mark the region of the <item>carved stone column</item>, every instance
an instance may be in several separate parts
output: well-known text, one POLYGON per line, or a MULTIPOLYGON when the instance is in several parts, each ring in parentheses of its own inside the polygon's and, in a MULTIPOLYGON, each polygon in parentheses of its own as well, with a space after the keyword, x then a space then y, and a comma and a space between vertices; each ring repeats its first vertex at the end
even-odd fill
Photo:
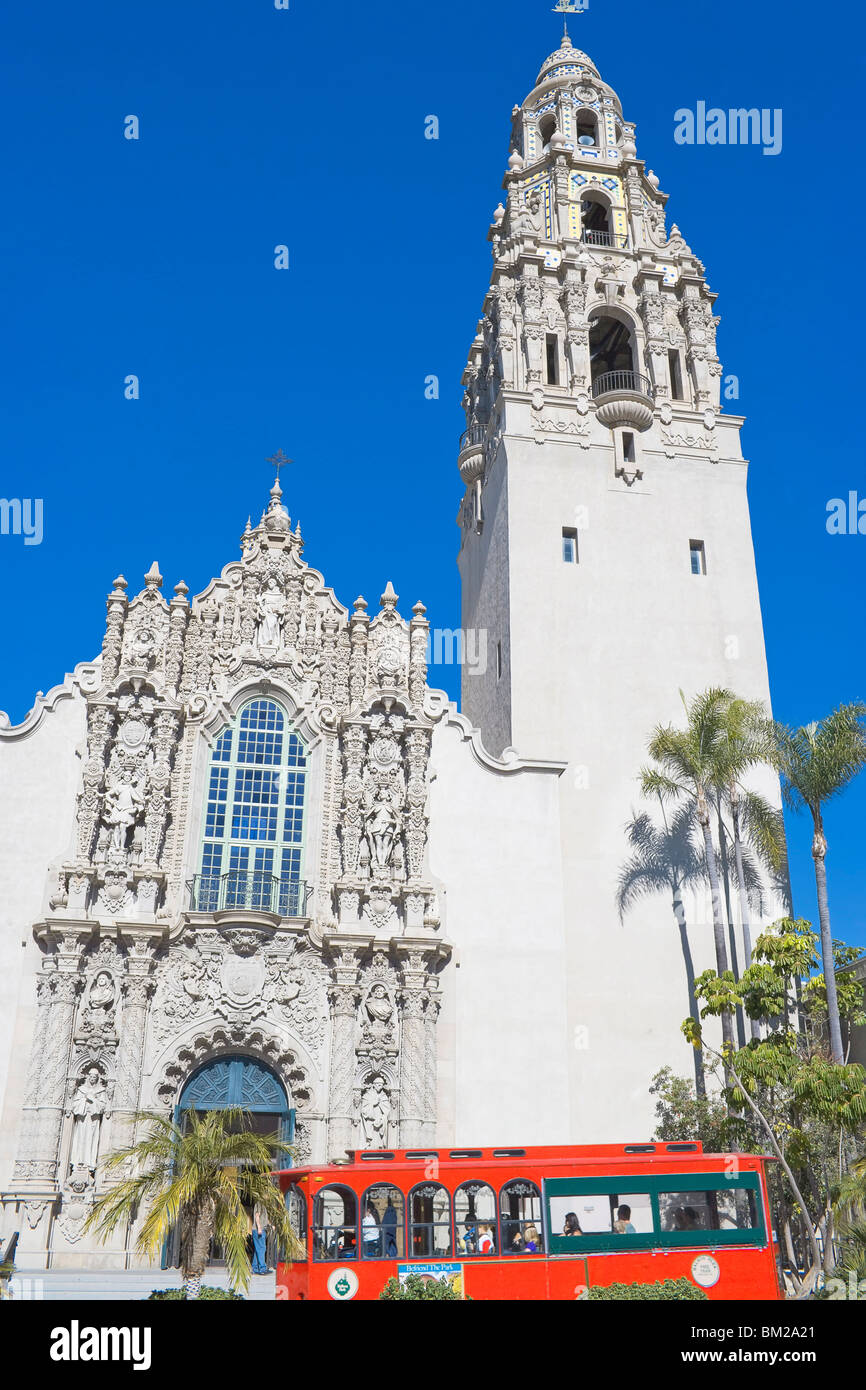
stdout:
POLYGON ((434 976, 428 979, 427 1001, 424 1020, 425 1030, 425 1070, 423 1140, 426 1145, 435 1146, 437 1137, 437 1100, 438 1080, 437 1021, 441 1005, 438 995, 438 981, 434 976))
POLYGON ((126 976, 122 982, 123 1006, 114 1098, 111 1148, 121 1148, 130 1145, 134 1138, 134 1114, 140 1107, 140 1088, 149 1004, 155 989, 155 982, 152 976, 152 959, 150 941, 135 938, 133 942, 126 976))
POLYGON ((59 1147, 66 1100, 67 1079, 77 998, 82 986, 81 976, 61 968, 54 976, 51 1003, 45 1037, 37 1104, 38 1114, 35 1149, 35 1170, 33 1176, 44 1181, 58 1181, 59 1147))
POLYGON ((402 972, 400 999, 401 1015, 400 1078, 400 1141, 402 1147, 415 1147, 423 1142, 427 1100, 426 1072, 427 1052, 425 1014, 428 997, 426 987, 426 951, 419 948, 417 943, 400 941, 395 948, 402 959, 402 972))
POLYGON ((334 949, 334 966, 329 996, 331 1011, 331 1046, 330 1091, 328 1134, 328 1161, 345 1157, 345 1153, 353 1147, 354 1110, 353 1101, 353 1088, 358 1005, 360 996, 358 977, 360 951, 350 946, 338 946, 334 949))

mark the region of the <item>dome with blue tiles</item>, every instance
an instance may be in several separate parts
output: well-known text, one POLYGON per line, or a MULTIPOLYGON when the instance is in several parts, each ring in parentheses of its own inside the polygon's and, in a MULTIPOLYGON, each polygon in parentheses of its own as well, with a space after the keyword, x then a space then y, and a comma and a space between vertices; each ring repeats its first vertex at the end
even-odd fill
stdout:
POLYGON ((568 74, 580 72, 587 68, 597 76, 601 76, 592 60, 587 54, 573 46, 566 28, 560 47, 546 59, 538 75, 536 86, 551 78, 568 74))

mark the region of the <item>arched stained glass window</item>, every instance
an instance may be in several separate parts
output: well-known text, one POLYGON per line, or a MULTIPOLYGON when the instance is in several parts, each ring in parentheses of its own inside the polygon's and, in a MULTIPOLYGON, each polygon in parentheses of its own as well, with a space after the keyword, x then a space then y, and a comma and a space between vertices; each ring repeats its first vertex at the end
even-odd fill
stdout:
POLYGON ((284 710, 273 701, 257 699, 244 706, 233 723, 220 734, 210 758, 200 874, 196 884, 195 905, 199 911, 249 908, 277 912, 283 916, 300 916, 304 909, 303 862, 305 789, 307 766, 305 747, 288 723, 284 710))

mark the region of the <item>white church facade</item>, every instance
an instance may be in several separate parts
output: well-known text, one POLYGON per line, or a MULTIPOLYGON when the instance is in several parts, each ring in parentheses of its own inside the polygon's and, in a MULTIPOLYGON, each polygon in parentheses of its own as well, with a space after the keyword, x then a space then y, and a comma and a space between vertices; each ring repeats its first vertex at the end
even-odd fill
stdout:
MULTIPOLYGON (((389 583, 374 613, 360 597, 348 609, 310 565, 276 482, 259 525, 243 532, 240 554, 195 598, 179 582, 168 597, 155 564, 134 596, 121 576, 109 594, 103 652, 38 701, 21 725, 0 720, 0 1233, 20 1230, 21 1265, 124 1264, 130 1237, 100 1248, 83 1229, 105 1154, 131 1137, 135 1112, 244 1103, 268 1129, 280 1123, 301 1158, 320 1162, 357 1148, 593 1142, 648 1138, 653 1120, 648 1080, 665 1063, 687 1073, 692 1061, 677 1028, 689 1009, 680 933, 664 893, 619 916, 617 891, 648 733, 656 722, 682 719, 680 696, 717 684, 768 702, 768 682, 737 416, 722 413, 713 303, 701 263, 665 217, 665 195, 637 157, 633 127, 591 61, 565 38, 514 117, 505 196, 490 230, 495 269, 464 379, 467 428, 460 444, 463 632, 483 636, 488 661, 465 666, 461 713, 429 679, 430 622, 420 602, 404 617, 389 583)), ((708 903, 688 898, 690 945, 698 970, 714 964, 708 903)), ((768 891, 763 917, 778 915, 768 891)))

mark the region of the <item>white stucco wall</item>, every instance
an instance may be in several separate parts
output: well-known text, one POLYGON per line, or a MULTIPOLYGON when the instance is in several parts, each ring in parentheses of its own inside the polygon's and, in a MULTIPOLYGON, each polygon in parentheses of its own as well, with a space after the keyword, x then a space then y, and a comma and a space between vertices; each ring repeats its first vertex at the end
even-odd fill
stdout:
POLYGON ((77 687, 43 708, 34 730, 13 737, 7 729, 0 738, 0 982, 0 1190, 8 1185, 11 1176, 30 1053, 36 1005, 35 986, 41 955, 32 935, 32 925, 44 915, 51 886, 48 869, 70 857, 86 717, 84 699, 77 687))
POLYGON ((565 947, 559 843, 559 768, 531 766, 514 772, 486 757, 468 735, 467 722, 454 717, 435 728, 431 763, 434 773, 430 801, 430 870, 444 884, 442 929, 455 948, 452 960, 443 975, 444 1005, 439 1024, 439 1143, 460 1145, 541 1144, 568 1139, 567 1091, 570 1048, 563 967, 565 947))

